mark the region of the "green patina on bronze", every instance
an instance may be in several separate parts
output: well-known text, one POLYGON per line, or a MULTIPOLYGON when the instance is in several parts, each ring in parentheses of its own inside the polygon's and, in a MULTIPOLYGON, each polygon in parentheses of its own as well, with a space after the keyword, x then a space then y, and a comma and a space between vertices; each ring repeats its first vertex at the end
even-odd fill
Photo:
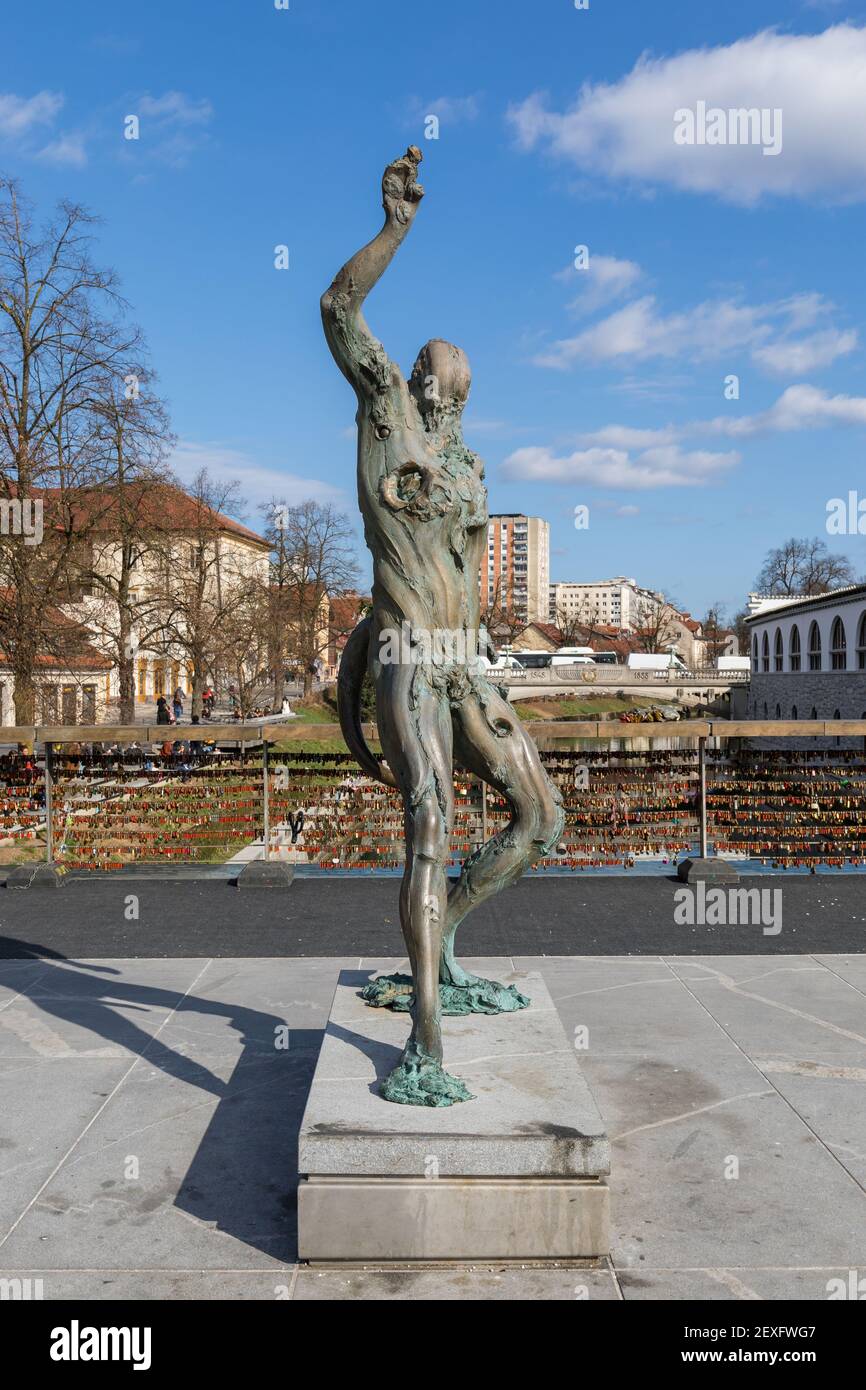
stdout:
MULTIPOLYGON (((531 1001, 512 985, 507 986, 498 982, 472 976, 472 982, 465 987, 439 981, 439 997, 442 1016, 463 1016, 474 1013, 491 1014, 516 1011, 527 1007, 531 1001)), ((372 1007, 387 1007, 398 1012, 411 1012, 414 1001, 413 981, 411 976, 400 974, 378 976, 362 989, 361 996, 372 1007)))
POLYGON ((519 879, 526 867, 556 846, 563 829, 561 798, 542 768, 535 746, 501 692, 488 682, 476 657, 480 614, 479 571, 486 548, 488 515, 483 463, 463 442, 462 415, 472 379, 465 353, 445 340, 433 339, 419 353, 408 382, 367 326, 361 307, 410 230, 424 193, 416 178, 421 152, 412 146, 386 169, 382 183, 385 222, 379 233, 344 265, 321 300, 323 324, 330 351, 357 395, 359 504, 374 568, 372 613, 352 632, 341 662, 338 684, 340 719, 346 743, 368 774, 400 790, 405 806, 406 864, 400 899, 401 924, 412 973, 407 989, 374 981, 367 1002, 410 1012, 413 1024, 401 1061, 382 1085, 381 1095, 396 1103, 441 1106, 472 1098, 463 1083, 442 1070, 441 1014, 506 1012, 529 1003, 515 989, 469 975, 454 959, 454 932, 472 907, 519 879), (459 878, 449 886, 445 869, 453 820, 453 756, 462 766, 495 788, 510 806, 510 823, 464 861, 459 878), (368 670, 375 684, 378 731, 386 762, 378 762, 364 741, 360 713, 361 684, 368 670), (393 634, 408 634, 408 652, 393 660, 393 634), (438 650, 432 633, 451 634, 447 650, 438 650))

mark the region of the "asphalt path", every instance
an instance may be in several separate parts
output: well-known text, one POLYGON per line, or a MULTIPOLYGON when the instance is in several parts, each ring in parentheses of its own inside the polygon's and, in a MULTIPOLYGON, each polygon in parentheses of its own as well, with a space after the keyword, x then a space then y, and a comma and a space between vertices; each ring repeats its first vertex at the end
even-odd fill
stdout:
MULTIPOLYGON (((0 958, 57 955, 70 958, 147 957, 281 957, 286 956, 395 957, 403 954, 398 915, 398 878, 299 878, 287 889, 239 889, 226 879, 158 879, 120 875, 110 878, 70 879, 58 890, 0 888, 0 958)), ((675 894, 680 886, 673 877, 622 876, 527 878, 472 913, 458 932, 458 953, 465 955, 526 955, 771 954, 866 952, 866 874, 742 877, 739 886, 781 896, 764 898, 764 925, 691 925, 677 923, 675 894)))

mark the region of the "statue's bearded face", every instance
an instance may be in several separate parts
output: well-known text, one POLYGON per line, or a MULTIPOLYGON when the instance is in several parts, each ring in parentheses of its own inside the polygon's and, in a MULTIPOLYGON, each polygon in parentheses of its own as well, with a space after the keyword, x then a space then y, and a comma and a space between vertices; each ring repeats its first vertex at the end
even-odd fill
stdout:
POLYGON ((445 420, 459 420, 468 397, 471 383, 471 372, 466 354, 459 348, 444 340, 434 339, 427 343, 418 354, 409 382, 409 387, 428 429, 437 427, 445 420))

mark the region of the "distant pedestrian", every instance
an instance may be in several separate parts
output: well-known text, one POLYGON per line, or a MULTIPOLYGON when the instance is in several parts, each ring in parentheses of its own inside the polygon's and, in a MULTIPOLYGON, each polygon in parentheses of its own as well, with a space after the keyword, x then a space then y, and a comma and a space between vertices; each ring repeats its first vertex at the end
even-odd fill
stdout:
POLYGON ((184 703, 183 705, 184 693, 180 687, 177 687, 174 693, 173 700, 173 711, 176 722, 180 722, 183 715, 184 703))
POLYGON ((159 696, 157 702, 157 716, 156 720, 157 724, 169 724, 173 721, 169 710, 164 696, 159 696))

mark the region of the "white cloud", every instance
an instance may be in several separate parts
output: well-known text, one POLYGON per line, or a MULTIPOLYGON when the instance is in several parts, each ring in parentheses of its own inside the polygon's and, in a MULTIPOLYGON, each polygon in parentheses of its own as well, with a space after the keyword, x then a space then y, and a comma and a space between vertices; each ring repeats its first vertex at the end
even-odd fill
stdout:
POLYGON ((574 336, 556 341, 532 359, 536 365, 558 369, 604 362, 630 362, 687 357, 691 361, 717 360, 738 352, 748 352, 756 364, 766 370, 780 372, 813 370, 830 364, 836 357, 853 350, 857 343, 857 332, 828 328, 802 338, 791 335, 829 315, 834 305, 813 292, 762 305, 747 305, 732 299, 709 300, 687 309, 666 314, 658 309, 655 297, 647 295, 624 306, 574 336))
POLYGON ((61 94, 44 90, 27 99, 10 93, 6 94, 0 93, 0 138, 19 137, 27 134, 36 126, 50 124, 63 105, 64 98, 61 94))
POLYGON ((556 274, 556 278, 578 287, 578 293, 568 306, 576 312, 586 314, 594 312, 605 304, 623 296, 642 277, 641 267, 635 262, 598 253, 591 253, 586 268, 578 271, 573 265, 556 274))
POLYGON ((585 83, 569 110, 551 110, 538 93, 511 107, 507 115, 519 143, 527 151, 539 146, 555 157, 576 164, 584 174, 714 194, 733 203, 752 204, 765 195, 857 201, 866 197, 866 28, 842 22, 818 34, 793 35, 767 30, 724 46, 692 49, 672 57, 641 56, 630 73, 614 83, 585 83), (700 100, 725 110, 763 108, 782 111, 782 150, 774 157, 765 157, 759 145, 677 145, 673 138, 675 111, 695 108, 700 100))
POLYGON ((87 162, 87 155, 85 147, 84 136, 80 133, 67 133, 60 136, 42 148, 38 153, 36 157, 44 162, 61 167, 71 167, 80 168, 85 166, 87 162))
POLYGON ((859 340, 856 331, 828 329, 799 340, 781 341, 757 348, 751 353, 755 362, 769 371, 781 374, 798 374, 828 366, 838 357, 854 351, 859 340))
MULTIPOLYGON (((179 442, 169 460, 169 465, 182 483, 190 484, 201 469, 207 469, 212 477, 223 482, 238 480, 244 498, 252 509, 275 498, 293 505, 308 499, 344 505, 347 500, 341 490, 317 478, 308 478, 268 465, 261 464, 244 452, 218 443, 203 443, 186 440, 179 442)), ((255 530, 256 522, 251 520, 250 524, 255 530)))
POLYGON ((718 417, 710 421, 685 427, 683 432, 720 434, 732 437, 742 437, 774 432, 786 432, 842 426, 866 426, 866 397, 854 397, 841 394, 830 396, 827 392, 807 384, 799 384, 788 387, 769 410, 752 415, 733 418, 718 417))
POLYGON ((741 456, 735 451, 720 453, 701 450, 685 451, 674 444, 651 447, 633 458, 626 449, 593 447, 566 455, 556 455, 549 447, 533 446, 517 450, 504 461, 503 474, 507 479, 566 483, 586 483, 618 490, 645 490, 673 486, 699 486, 712 482, 716 476, 734 466, 741 456))
POLYGON ((167 92, 160 97, 153 97, 146 92, 137 102, 137 114, 163 125, 204 125, 210 122, 214 114, 211 102, 206 98, 194 99, 179 91, 173 90, 167 92))
POLYGON ((414 97, 410 104, 410 112, 412 120, 423 120, 430 115, 436 115, 442 124, 454 124, 474 121, 479 116, 480 102, 478 95, 472 94, 464 97, 441 96, 431 101, 426 102, 414 97))
POLYGON ((610 425, 580 436, 580 443, 626 449, 642 449, 674 442, 678 436, 676 430, 670 426, 663 429, 642 429, 618 425, 610 425))

